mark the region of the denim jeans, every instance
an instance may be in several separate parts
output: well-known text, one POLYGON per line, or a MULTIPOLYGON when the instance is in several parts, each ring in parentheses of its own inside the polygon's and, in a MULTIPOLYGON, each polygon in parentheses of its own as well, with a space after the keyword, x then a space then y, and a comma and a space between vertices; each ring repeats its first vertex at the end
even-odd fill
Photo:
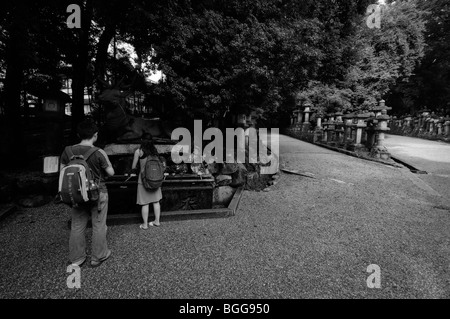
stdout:
POLYGON ((98 261, 107 256, 108 248, 106 237, 107 229, 106 222, 108 206, 108 192, 100 192, 99 197, 99 202, 92 205, 81 206, 72 208, 72 214, 71 230, 69 244, 69 260, 73 263, 80 262, 86 259, 86 243, 85 232, 89 218, 91 216, 92 224, 92 252, 91 261, 98 261))

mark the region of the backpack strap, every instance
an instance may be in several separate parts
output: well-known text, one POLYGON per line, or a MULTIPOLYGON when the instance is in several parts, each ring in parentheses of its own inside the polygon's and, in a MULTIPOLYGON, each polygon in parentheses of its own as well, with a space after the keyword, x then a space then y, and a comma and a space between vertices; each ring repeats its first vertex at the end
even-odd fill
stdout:
MULTIPOLYGON (((91 155, 92 155, 98 150, 100 149, 97 147, 91 147, 83 156, 84 159, 87 163, 87 161, 91 155)), ((90 168, 89 162, 88 165, 90 168)), ((93 177, 94 179, 95 181, 95 177, 93 177)), ((99 182, 98 180, 97 182, 99 182)))
POLYGON ((72 150, 72 146, 67 146, 65 150, 69 160, 70 162, 74 156, 74 154, 72 150))
POLYGON ((83 156, 85 161, 87 161, 91 155, 92 155, 98 150, 100 149, 97 147, 93 147, 89 149, 83 156))

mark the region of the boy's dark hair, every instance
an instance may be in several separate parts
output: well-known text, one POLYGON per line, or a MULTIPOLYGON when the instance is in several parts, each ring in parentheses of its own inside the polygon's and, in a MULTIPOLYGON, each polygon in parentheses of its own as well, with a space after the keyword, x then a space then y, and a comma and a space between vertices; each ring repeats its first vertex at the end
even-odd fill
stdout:
POLYGON ((94 135, 96 133, 99 131, 98 127, 94 121, 88 119, 79 123, 77 127, 77 131, 78 135, 82 140, 91 139, 94 135))
POLYGON ((158 152, 155 146, 151 140, 145 140, 141 145, 141 150, 142 150, 144 154, 143 154, 142 158, 148 157, 150 155, 154 156, 158 156, 158 152))

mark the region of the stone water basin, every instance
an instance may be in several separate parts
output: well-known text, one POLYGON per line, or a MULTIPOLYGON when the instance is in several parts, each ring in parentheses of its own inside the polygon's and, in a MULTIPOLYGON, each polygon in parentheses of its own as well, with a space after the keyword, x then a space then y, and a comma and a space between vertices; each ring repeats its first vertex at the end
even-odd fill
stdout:
MULTIPOLYGON (((155 145, 160 155, 166 162, 168 172, 162 186, 163 199, 161 200, 162 218, 177 215, 199 215, 203 214, 212 215, 233 216, 242 193, 242 189, 232 189, 231 194, 227 194, 226 201, 218 199, 218 190, 214 177, 210 174, 199 175, 192 172, 190 164, 175 165, 171 160, 170 153, 173 145, 155 145)), ((140 216, 140 206, 136 205, 137 177, 129 177, 134 151, 139 148, 139 144, 110 144, 105 147, 105 151, 108 155, 117 174, 106 181, 109 197, 108 219, 123 216, 140 216)))

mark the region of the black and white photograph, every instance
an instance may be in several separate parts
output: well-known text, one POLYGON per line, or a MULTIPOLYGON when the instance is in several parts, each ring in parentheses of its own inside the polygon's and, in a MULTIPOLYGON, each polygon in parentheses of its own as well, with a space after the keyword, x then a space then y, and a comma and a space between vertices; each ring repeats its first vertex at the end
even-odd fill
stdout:
POLYGON ((45 1, 15 0, 0 3, 0 300, 35 299, 144 299, 149 311, 172 317, 224 317, 231 315, 280 318, 284 306, 295 308, 304 299, 450 299, 450 0, 49 0, 45 1))

